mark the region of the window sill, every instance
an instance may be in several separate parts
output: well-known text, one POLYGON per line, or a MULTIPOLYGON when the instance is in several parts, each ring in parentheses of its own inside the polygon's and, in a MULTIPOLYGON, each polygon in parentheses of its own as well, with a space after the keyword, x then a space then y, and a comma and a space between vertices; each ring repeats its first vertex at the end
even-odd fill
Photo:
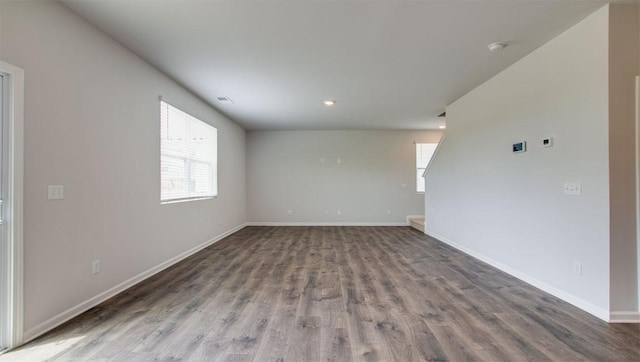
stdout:
POLYGON ((181 203, 186 202, 204 200, 208 200, 217 198, 217 195, 213 196, 199 197, 190 198, 178 199, 167 200, 161 201, 161 205, 168 204, 181 203))

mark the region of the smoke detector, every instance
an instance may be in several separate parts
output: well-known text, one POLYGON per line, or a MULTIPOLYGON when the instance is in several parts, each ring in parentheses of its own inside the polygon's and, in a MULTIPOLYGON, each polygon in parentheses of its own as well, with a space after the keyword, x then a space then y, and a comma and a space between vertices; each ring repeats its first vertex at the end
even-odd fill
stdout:
POLYGON ((488 45, 488 49, 492 52, 496 52, 501 51, 505 46, 506 48, 507 44, 506 42, 495 42, 488 45))

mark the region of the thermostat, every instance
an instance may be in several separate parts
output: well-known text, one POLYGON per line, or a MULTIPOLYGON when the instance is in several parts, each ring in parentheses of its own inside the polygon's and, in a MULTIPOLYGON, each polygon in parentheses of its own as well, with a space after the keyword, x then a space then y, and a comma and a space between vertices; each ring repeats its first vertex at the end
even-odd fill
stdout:
POLYGON ((518 153, 525 152, 526 150, 526 141, 521 141, 517 143, 514 143, 512 146, 512 152, 514 153, 518 153))

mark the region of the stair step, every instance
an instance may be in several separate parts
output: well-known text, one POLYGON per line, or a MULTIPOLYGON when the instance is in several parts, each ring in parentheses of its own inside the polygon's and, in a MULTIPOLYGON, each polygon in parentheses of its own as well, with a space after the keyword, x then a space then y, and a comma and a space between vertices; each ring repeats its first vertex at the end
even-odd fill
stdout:
POLYGON ((420 231, 424 232, 424 221, 425 221, 424 217, 417 217, 413 218, 409 218, 410 226, 420 231))

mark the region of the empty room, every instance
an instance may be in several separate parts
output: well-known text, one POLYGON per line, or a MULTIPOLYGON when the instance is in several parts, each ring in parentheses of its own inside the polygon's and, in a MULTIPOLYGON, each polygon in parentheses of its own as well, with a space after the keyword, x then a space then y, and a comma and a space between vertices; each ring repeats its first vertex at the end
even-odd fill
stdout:
POLYGON ((640 1, 544 0, 280 0, 0 0, 0 361, 640 361, 640 1))

